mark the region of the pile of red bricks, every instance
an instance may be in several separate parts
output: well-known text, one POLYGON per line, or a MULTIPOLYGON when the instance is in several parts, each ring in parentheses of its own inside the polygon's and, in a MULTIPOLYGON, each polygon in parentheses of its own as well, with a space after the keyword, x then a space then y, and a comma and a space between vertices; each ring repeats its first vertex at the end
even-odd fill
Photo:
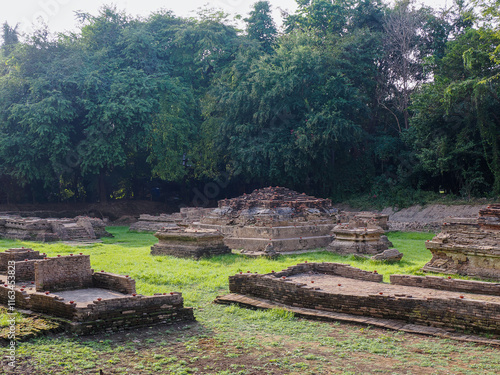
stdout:
POLYGON ((479 211, 479 216, 477 221, 479 225, 482 229, 497 231, 500 230, 500 204, 493 204, 484 209, 479 211))
POLYGON ((218 202, 219 208, 225 207, 229 207, 234 210, 238 211, 255 207, 269 208, 270 209, 280 207, 289 207, 294 209, 299 213, 309 208, 314 208, 323 211, 333 209, 331 200, 309 196, 304 193, 300 194, 298 192, 282 187, 268 187, 255 190, 250 194, 245 194, 239 197, 231 199, 225 199, 218 202))

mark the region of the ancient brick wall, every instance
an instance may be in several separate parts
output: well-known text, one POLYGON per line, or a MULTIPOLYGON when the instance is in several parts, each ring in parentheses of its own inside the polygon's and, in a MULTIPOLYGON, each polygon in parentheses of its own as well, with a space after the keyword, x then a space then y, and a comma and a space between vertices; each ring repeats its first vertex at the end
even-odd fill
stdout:
POLYGON ((433 298, 422 299, 418 298, 393 297, 384 295, 357 296, 329 293, 313 288, 308 285, 276 277, 272 275, 242 274, 229 277, 229 288, 231 292, 246 295, 267 299, 284 304, 313 309, 390 319, 398 319, 414 324, 429 325, 481 332, 500 333, 500 319, 498 303, 474 300, 433 298))
POLYGON ((26 259, 26 260, 16 262, 15 265, 15 278, 16 282, 25 281, 30 281, 35 280, 35 264, 38 260, 35 259, 31 260, 26 259))
MULTIPOLYGON (((30 309, 30 299, 26 291, 20 291, 20 289, 14 289, 15 297, 15 309, 30 309)), ((3 284, 0 287, 0 304, 7 306, 8 305, 10 288, 3 284)))
POLYGON ((58 257, 37 261, 35 265, 35 278, 37 291, 54 291, 75 289, 93 287, 92 272, 90 264, 90 255, 75 255, 69 256, 58 257))
POLYGON ((56 295, 52 294, 38 293, 38 292, 30 295, 29 307, 31 311, 39 312, 71 320, 75 319, 77 309, 75 304, 71 304, 60 297, 56 295))
POLYGON ((81 324, 75 327, 76 331, 85 334, 107 330, 112 331, 141 326, 147 326, 160 323, 167 323, 169 324, 182 321, 191 321, 195 320, 192 308, 184 308, 182 295, 178 293, 163 295, 157 294, 153 296, 145 296, 139 295, 131 297, 123 298, 108 299, 100 301, 95 301, 86 308, 78 310, 74 318, 75 321, 81 322, 81 324))
POLYGON ((0 252, 0 271, 7 271, 7 266, 9 261, 16 261, 14 262, 23 261, 26 259, 30 260, 33 259, 43 259, 44 255, 42 255, 37 251, 27 248, 20 248, 18 249, 9 249, 4 252, 0 252))
MULTIPOLYGON (((76 318, 82 323, 74 326, 74 331, 82 334, 86 334, 105 331, 113 331, 136 327, 149 326, 153 324, 170 324, 178 322, 195 320, 192 308, 183 308, 181 295, 176 293, 172 296, 157 295, 145 297, 140 296, 124 299, 105 300, 94 303, 88 311, 91 314, 83 320, 76 318)), ((82 314, 87 313, 82 310, 82 314)))
POLYGON ((135 280, 129 277, 105 272, 97 272, 92 275, 93 287, 98 288, 107 289, 118 292, 126 294, 131 294, 136 292, 135 280))
POLYGON ((390 275, 391 284, 418 287, 429 288, 441 290, 475 293, 480 294, 500 296, 500 284, 477 281, 455 279, 444 277, 428 276, 390 275))

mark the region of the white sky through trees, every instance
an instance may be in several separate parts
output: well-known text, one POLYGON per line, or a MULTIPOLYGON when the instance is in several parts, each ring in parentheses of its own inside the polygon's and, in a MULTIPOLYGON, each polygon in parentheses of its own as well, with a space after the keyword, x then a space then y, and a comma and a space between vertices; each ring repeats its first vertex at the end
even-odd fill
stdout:
MULTIPOLYGON (((86 13, 97 14, 100 7, 106 4, 114 4, 120 10, 125 10, 127 14, 145 16, 162 8, 172 10, 176 16, 187 17, 194 16, 197 9, 206 5, 210 8, 219 8, 232 15, 240 14, 246 18, 253 4, 258 0, 213 0, 209 2, 205 0, 101 0, 24 0, 18 1, 0 0, 0 21, 2 25, 6 20, 12 27, 19 23, 19 30, 23 33, 30 33, 40 24, 39 20, 43 20, 51 32, 62 32, 76 29, 78 25, 75 15, 75 11, 81 11, 86 13)), ((281 20, 279 8, 293 12, 297 8, 295 0, 269 0, 272 6, 274 19, 280 26, 281 20)), ((453 0, 418 0, 417 3, 424 3, 438 9, 442 8, 446 5, 451 5, 453 0)))

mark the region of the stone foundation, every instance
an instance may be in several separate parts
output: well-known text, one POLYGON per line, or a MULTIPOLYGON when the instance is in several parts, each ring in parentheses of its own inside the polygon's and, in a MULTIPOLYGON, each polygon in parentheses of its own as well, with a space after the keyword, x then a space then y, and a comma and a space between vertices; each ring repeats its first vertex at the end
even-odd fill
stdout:
POLYGON ((469 282, 467 289, 475 293, 456 292, 464 287, 458 280, 449 282, 443 280, 439 289, 416 287, 397 285, 398 283, 419 282, 414 279, 404 280, 404 276, 393 276, 396 285, 383 283, 381 275, 360 270, 345 265, 328 263, 303 263, 282 271, 263 275, 248 273, 242 273, 229 277, 229 288, 231 293, 259 298, 285 305, 316 310, 387 319, 392 319, 413 324, 470 331, 481 333, 500 334, 500 297, 497 290, 490 285, 479 282, 469 282), (478 291, 486 291, 495 295, 474 294, 478 291))
POLYGON ((426 247, 431 251, 433 258, 422 269, 428 272, 448 273, 500 280, 500 229, 497 225, 498 217, 490 217, 494 214, 500 215, 500 208, 488 209, 489 217, 481 210, 479 219, 463 219, 457 218, 449 219, 442 227, 442 231, 430 241, 426 241, 426 247))
POLYGON ((36 241, 47 242, 63 240, 66 241, 89 241, 98 239, 104 237, 111 237, 112 235, 106 231, 104 222, 100 219, 84 217, 77 217, 73 219, 55 219, 25 218, 10 216, 0 217, 0 237, 5 238, 29 241, 36 241))
MULTIPOLYGON (((184 308, 182 295, 176 292, 144 296, 136 294, 135 281, 127 276, 116 275, 102 271, 94 273, 90 266, 89 256, 80 254, 50 258, 13 261, 7 265, 5 275, 0 275, 0 304, 9 305, 9 292, 15 291, 15 308, 54 316, 66 320, 66 325, 71 331, 83 334, 93 333, 105 330, 118 330, 140 326, 149 326, 153 324, 195 320, 192 308, 184 308), (18 282, 17 275, 22 273, 28 263, 34 263, 34 281, 18 282), (8 284, 7 271, 16 271, 16 286, 8 284)), ((20 252, 10 251, 3 254, 0 259, 6 259, 14 255, 18 256, 20 252)), ((24 253, 28 255, 30 249, 23 249, 24 253)))
POLYGON ((160 241, 151 248, 151 255, 169 255, 178 257, 198 259, 202 257, 209 257, 217 255, 227 254, 231 254, 231 249, 224 244, 222 234, 214 230, 178 229, 165 229, 154 234, 160 241))

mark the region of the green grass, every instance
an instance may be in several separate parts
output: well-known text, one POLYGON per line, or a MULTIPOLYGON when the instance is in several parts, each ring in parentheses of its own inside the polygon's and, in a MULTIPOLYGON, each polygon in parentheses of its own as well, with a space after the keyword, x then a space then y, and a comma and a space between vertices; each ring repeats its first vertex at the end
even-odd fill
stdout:
POLYGON ((284 310, 276 309, 265 311, 245 309, 234 305, 224 306, 211 303, 216 296, 228 293, 228 276, 241 271, 264 273, 282 269, 306 260, 310 262, 340 262, 383 274, 385 282, 393 273, 420 274, 420 268, 432 257, 423 244, 434 235, 427 233, 390 233, 389 238, 404 255, 402 262, 390 264, 324 252, 320 252, 283 256, 274 260, 262 258, 252 259, 237 255, 226 255, 197 261, 166 256, 149 256, 150 248, 157 240, 152 234, 128 233, 125 227, 107 228, 116 236, 89 246, 71 246, 59 243, 47 244, 0 240, 0 249, 23 246, 46 252, 50 256, 81 252, 91 255, 92 268, 120 274, 127 274, 136 279, 138 293, 148 294, 160 292, 181 291, 185 299, 185 305, 194 307, 197 323, 172 326, 158 326, 154 328, 84 337, 73 337, 63 334, 18 343, 18 360, 25 374, 97 374, 101 368, 105 374, 346 374, 372 373, 403 374, 494 374, 500 371, 499 350, 451 341, 347 324, 318 322, 299 319, 284 310))
POLYGON ((282 256, 274 260, 263 258, 253 259, 234 254, 218 256, 197 261, 166 256, 150 256, 150 247, 158 241, 153 235, 142 233, 129 233, 126 227, 111 227, 107 229, 116 237, 105 238, 103 242, 85 246, 74 246, 57 243, 46 244, 29 242, 0 240, 0 250, 22 246, 45 252, 49 256, 64 255, 81 252, 90 255, 92 267, 97 271, 102 270, 120 274, 127 274, 135 278, 138 292, 144 294, 150 294, 161 292, 179 291, 183 293, 187 306, 196 306, 201 302, 212 301, 217 294, 228 292, 228 276, 247 271, 262 273, 280 270, 304 261, 315 262, 337 262, 346 263, 364 270, 373 271, 383 274, 385 281, 389 281, 389 275, 393 273, 419 274, 419 270, 431 257, 430 252, 425 249, 424 242, 434 236, 430 233, 391 233, 389 236, 395 247, 405 254, 400 263, 388 263, 350 256, 343 256, 324 251, 294 255, 282 256))

